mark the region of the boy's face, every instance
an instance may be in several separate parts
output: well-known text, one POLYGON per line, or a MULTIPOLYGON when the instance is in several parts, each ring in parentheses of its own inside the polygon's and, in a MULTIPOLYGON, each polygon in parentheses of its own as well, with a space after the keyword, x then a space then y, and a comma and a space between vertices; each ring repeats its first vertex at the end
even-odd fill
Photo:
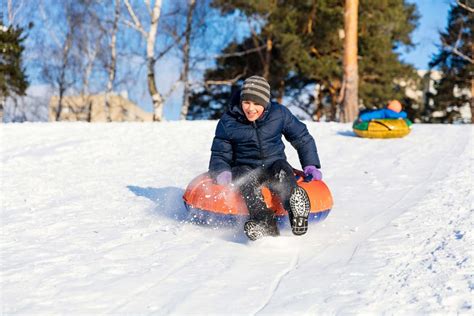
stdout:
POLYGON ((251 101, 242 101, 242 108, 247 118, 250 122, 256 121, 262 114, 264 112, 264 108, 262 105, 255 103, 251 101))

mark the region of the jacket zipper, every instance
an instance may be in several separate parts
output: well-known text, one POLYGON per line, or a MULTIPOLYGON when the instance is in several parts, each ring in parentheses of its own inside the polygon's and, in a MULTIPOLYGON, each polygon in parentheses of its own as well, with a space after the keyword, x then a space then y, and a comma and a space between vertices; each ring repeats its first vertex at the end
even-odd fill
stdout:
POLYGON ((264 158, 262 146, 261 140, 257 125, 256 121, 253 121, 252 124, 256 132, 257 139, 260 153, 260 158, 262 162, 262 167, 264 167, 264 158))

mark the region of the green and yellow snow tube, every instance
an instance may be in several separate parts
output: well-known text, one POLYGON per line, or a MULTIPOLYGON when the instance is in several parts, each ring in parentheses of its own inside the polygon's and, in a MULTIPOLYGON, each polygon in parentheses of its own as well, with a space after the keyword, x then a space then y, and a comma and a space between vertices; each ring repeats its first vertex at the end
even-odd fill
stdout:
POLYGON ((355 121, 353 125, 353 129, 354 133, 360 137, 367 138, 400 138, 405 136, 409 134, 411 129, 412 122, 407 119, 375 119, 368 122, 360 121, 355 121))

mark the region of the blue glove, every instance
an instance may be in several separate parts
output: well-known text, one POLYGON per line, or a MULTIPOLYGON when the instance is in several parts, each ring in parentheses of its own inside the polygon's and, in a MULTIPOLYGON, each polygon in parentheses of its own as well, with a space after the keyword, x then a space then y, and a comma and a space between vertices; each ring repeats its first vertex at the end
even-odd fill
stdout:
POLYGON ((232 179, 232 173, 229 171, 224 171, 220 173, 219 173, 216 178, 216 183, 220 185, 227 185, 231 183, 232 179))
POLYGON ((321 171, 314 166, 313 165, 309 165, 309 166, 304 167, 304 172, 305 176, 312 176, 312 180, 320 180, 322 179, 322 175, 321 171))

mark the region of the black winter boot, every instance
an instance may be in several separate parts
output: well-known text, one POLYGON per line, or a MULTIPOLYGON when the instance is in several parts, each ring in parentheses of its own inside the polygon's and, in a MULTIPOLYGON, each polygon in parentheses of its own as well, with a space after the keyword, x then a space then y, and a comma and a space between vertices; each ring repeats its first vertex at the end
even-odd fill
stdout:
POLYGON ((293 189, 290 198, 289 202, 290 210, 288 213, 291 226, 293 234, 298 235, 302 235, 306 233, 308 228, 308 220, 310 212, 310 201, 307 192, 302 188, 298 186, 293 189))
POLYGON ((268 236, 279 236, 279 231, 277 225, 276 220, 270 221, 272 222, 266 221, 248 220, 244 225, 244 231, 247 236, 250 240, 254 241, 263 237, 268 236))

